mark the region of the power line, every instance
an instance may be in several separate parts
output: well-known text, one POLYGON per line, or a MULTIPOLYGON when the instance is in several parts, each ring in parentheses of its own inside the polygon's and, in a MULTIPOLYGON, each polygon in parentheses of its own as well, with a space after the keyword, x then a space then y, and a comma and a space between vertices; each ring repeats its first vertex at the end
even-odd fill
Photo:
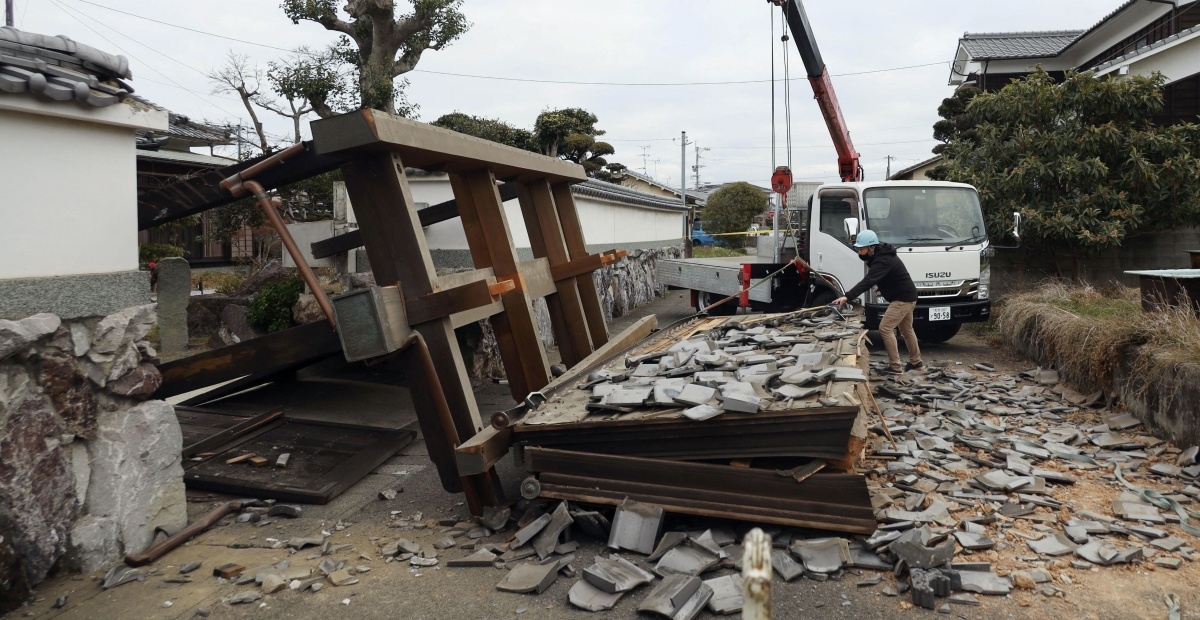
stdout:
MULTIPOLYGON (((570 85, 651 87, 730 85, 769 83, 771 79, 686 82, 591 82, 585 81, 551 80, 470 74, 419 69, 415 69, 410 72, 474 79, 530 83, 570 85)), ((136 14, 86 0, 75 0, 83 3, 103 9, 166 26, 249 45, 291 53, 298 51, 253 41, 241 39, 184 26, 136 14)), ((948 64, 946 60, 935 62, 835 74, 830 77, 845 77, 944 65, 948 64)), ((804 77, 793 80, 808 80, 804 77)), ((309 54, 315 58, 319 55, 309 54)))

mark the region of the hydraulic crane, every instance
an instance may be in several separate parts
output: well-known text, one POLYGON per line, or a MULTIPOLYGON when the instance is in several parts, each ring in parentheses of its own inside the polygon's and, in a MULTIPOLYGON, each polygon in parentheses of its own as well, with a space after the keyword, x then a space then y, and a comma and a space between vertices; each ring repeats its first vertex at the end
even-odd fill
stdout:
POLYGON ((862 181, 862 171, 859 164, 860 155, 854 147, 828 72, 815 39, 812 28, 801 0, 767 0, 773 4, 783 8, 788 26, 805 67, 808 78, 837 152, 840 179, 845 182, 862 181))

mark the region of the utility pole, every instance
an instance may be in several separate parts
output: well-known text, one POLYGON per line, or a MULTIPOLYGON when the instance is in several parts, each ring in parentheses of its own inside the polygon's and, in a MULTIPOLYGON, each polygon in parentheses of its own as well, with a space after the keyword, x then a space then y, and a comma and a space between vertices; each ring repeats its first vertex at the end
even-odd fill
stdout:
POLYGON ((686 147, 690 144, 687 139, 686 131, 681 131, 681 178, 680 182, 681 192, 681 203, 687 215, 685 218, 684 243, 684 254, 685 258, 692 258, 692 248, 691 233, 694 217, 694 212, 687 206, 686 191, 687 180, 686 167, 686 147))
POLYGON ((638 147, 643 150, 642 156, 643 162, 642 171, 643 175, 648 175, 647 165, 648 157, 648 150, 652 146, 648 145, 638 147))
POLYGON ((708 147, 702 148, 697 145, 695 148, 695 163, 692 168, 694 173, 695 183, 694 188, 698 191, 700 188, 700 168, 706 167, 700 163, 701 152, 711 150, 708 147))
POLYGON ((891 176, 890 168, 892 160, 897 159, 890 155, 886 156, 887 163, 887 167, 884 180, 890 180, 891 176))
POLYGON ((6 0, 6 26, 10 27, 14 27, 14 0, 6 0))

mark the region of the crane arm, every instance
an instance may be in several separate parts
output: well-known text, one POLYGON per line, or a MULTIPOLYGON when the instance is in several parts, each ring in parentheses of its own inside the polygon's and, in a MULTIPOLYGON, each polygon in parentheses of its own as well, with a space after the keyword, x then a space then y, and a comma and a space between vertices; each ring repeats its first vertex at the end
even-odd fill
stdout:
POLYGON ((801 0, 769 0, 775 4, 783 7, 787 23, 806 70, 807 76, 832 139, 838 156, 839 175, 843 181, 861 181, 860 155, 854 147, 829 75, 801 0))

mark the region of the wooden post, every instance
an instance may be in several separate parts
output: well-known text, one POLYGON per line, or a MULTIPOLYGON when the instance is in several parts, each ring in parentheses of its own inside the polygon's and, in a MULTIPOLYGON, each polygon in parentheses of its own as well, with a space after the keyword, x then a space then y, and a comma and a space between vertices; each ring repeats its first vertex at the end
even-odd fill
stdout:
POLYGON ((757 527, 746 534, 743 540, 743 600, 742 619, 747 620, 769 620, 771 616, 771 591, 772 569, 771 555, 772 547, 771 538, 757 527))
POLYGON ((494 177, 489 169, 449 175, 474 263, 477 268, 492 268, 497 280, 515 279, 517 287, 501 296, 504 312, 491 318, 514 400, 523 400, 528 394, 545 386, 550 380, 549 365, 537 326, 529 295, 517 265, 517 258, 510 231, 494 177))
MULTIPOLYGON (((371 266, 377 283, 384 286, 399 282, 406 298, 417 297, 434 291, 437 278, 400 157, 392 152, 357 159, 343 167, 343 176, 358 219, 371 266)), ((449 317, 424 323, 416 327, 427 343, 460 438, 471 438, 482 428, 478 409, 449 317)), ((431 419, 434 408, 429 392, 414 384, 410 390, 431 459, 440 464, 441 452, 448 450, 453 460, 453 448, 437 420, 431 419)), ((463 490, 455 467, 438 467, 443 488, 452 493, 463 490)), ((423 373, 415 354, 409 352, 402 356, 406 377, 420 377, 423 373)))
MULTIPOLYGON (((565 182, 553 186, 553 195, 557 212, 571 260, 583 258, 588 255, 586 244, 570 185, 565 182)), ((576 277, 577 283, 593 347, 598 348, 608 341, 607 327, 592 273, 576 277)))
MULTIPOLYGON (((550 186, 544 179, 526 184, 517 184, 517 196, 535 257, 546 257, 551 266, 569 263, 570 259, 550 186)), ((576 279, 572 278, 555 283, 557 293, 546 298, 547 303, 563 363, 569 368, 588 356, 594 349, 589 332, 587 320, 576 279)))

